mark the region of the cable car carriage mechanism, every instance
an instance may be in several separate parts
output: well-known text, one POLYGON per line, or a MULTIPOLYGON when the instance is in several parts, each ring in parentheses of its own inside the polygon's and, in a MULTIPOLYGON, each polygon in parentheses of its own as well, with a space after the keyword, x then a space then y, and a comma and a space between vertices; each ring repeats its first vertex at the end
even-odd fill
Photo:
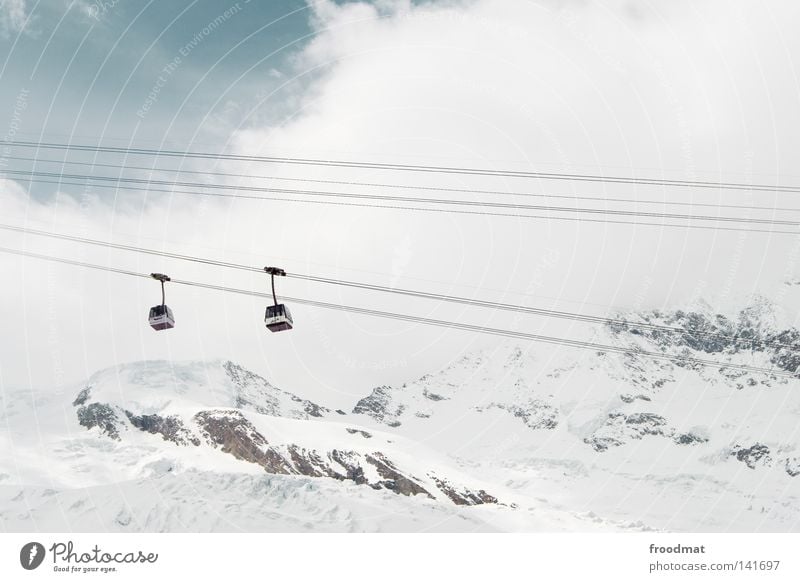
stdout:
POLYGON ((286 272, 283 269, 275 267, 265 267, 264 269, 271 277, 272 290, 274 305, 267 306, 265 316, 265 322, 266 326, 271 332, 275 332, 293 329, 293 319, 287 306, 283 304, 278 304, 275 289, 275 284, 274 280, 275 276, 286 276, 286 272))
POLYGON ((165 291, 164 286, 165 282, 170 281, 170 277, 166 275, 158 273, 152 273, 151 277, 161 282, 162 294, 162 303, 151 308, 149 312, 149 324, 153 329, 158 331, 173 328, 175 324, 174 316, 171 310, 165 303, 165 291))

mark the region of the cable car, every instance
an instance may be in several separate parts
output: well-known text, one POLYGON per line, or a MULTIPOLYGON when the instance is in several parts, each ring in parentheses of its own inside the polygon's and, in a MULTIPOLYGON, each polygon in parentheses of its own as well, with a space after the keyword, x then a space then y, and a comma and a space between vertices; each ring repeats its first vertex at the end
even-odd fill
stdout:
POLYGON ((265 326, 272 332, 276 332, 293 329, 293 320, 290 311, 286 305, 278 303, 275 291, 274 276, 286 276, 286 272, 283 269, 274 267, 265 267, 265 270, 271 277, 272 290, 274 305, 267 306, 265 314, 265 326))
POLYGON ((174 316, 171 310, 165 303, 165 296, 164 283, 171 280, 169 276, 157 273, 152 273, 151 277, 161 282, 162 292, 162 304, 151 307, 148 319, 150 326, 157 331, 174 328, 175 324, 174 316))
POLYGON ((273 332, 288 330, 293 328, 293 321, 289 309, 284 304, 270 305, 266 307, 265 321, 266 327, 273 332))

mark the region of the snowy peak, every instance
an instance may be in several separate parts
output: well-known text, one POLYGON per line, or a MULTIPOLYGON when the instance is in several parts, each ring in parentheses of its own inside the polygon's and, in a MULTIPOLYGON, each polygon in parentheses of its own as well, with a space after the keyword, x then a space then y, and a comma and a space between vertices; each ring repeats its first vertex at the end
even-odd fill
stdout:
POLYGON ((800 362, 800 332, 794 328, 780 328, 774 305, 758 297, 752 303, 732 314, 715 313, 707 303, 691 310, 657 311, 626 315, 624 319, 643 326, 611 324, 597 331, 593 341, 629 349, 625 354, 565 350, 546 345, 505 343, 498 349, 464 356, 440 371, 401 386, 379 386, 357 403, 352 412, 398 433, 433 442, 454 454, 462 455, 467 442, 472 451, 485 450, 487 455, 516 455, 523 450, 558 456, 560 450, 576 451, 580 459, 594 463, 601 456, 612 459, 610 469, 620 458, 614 451, 655 447, 665 452, 661 470, 668 474, 689 459, 697 459, 701 470, 718 463, 736 466, 739 461, 748 469, 777 468, 784 478, 797 475, 796 411, 800 409, 800 380, 726 365, 746 365, 794 372, 800 362), (639 350, 676 357, 670 361, 635 354, 639 350), (720 366, 704 366, 684 359, 719 359, 720 366))
POLYGON ((623 314, 619 318, 642 326, 624 325, 611 325, 607 328, 617 337, 634 336, 645 339, 649 348, 670 349, 678 356, 677 348, 687 348, 697 353, 729 355, 745 352, 761 352, 766 354, 769 361, 780 366, 781 370, 794 372, 795 368, 779 364, 776 356, 781 350, 781 344, 788 344, 791 349, 798 347, 791 342, 798 330, 792 328, 781 328, 778 322, 778 311, 776 305, 757 295, 747 306, 731 314, 723 314, 715 311, 706 303, 700 303, 693 309, 666 311, 655 310, 647 312, 623 314), (653 327, 665 327, 675 330, 653 329, 653 327))
POLYGON ((367 396, 357 402, 352 412, 370 417, 376 421, 392 427, 399 427, 402 423, 414 418, 428 419, 440 412, 457 407, 465 407, 480 410, 494 408, 508 409, 518 416, 528 415, 522 410, 538 405, 539 401, 531 402, 529 385, 540 375, 541 365, 532 351, 525 351, 521 345, 507 343, 491 351, 466 354, 436 374, 426 374, 417 380, 399 387, 383 386, 377 387, 367 396))
POLYGON ((235 400, 234 407, 246 410, 251 410, 260 414, 300 419, 307 419, 311 417, 320 418, 329 414, 331 410, 308 400, 302 399, 293 394, 281 390, 273 386, 262 377, 227 360, 222 366, 235 389, 235 400))
MULTIPOLYGON (((268 474, 322 478, 387 490, 402 495, 420 495, 430 499, 460 505, 496 503, 498 499, 481 488, 464 485, 470 480, 459 475, 429 450, 416 455, 420 447, 401 439, 334 422, 324 422, 331 410, 274 387, 259 375, 228 361, 224 362, 171 364, 166 362, 145 362, 116 367, 94 375, 73 402, 79 424, 124 447, 136 443, 162 449, 167 456, 180 457, 195 450, 210 451, 262 469, 268 474)), ((172 465, 168 462, 160 465, 172 471, 172 465)))
MULTIPOLYGON (((502 344, 494 350, 466 354, 439 372, 423 376, 417 380, 398 387, 382 386, 374 389, 371 394, 360 400, 353 409, 354 414, 367 415, 376 421, 397 428, 404 423, 423 424, 429 419, 452 418, 455 410, 464 418, 485 411, 499 411, 532 428, 554 428, 558 422, 558 413, 552 403, 552 394, 544 390, 537 389, 537 385, 547 384, 548 376, 563 373, 568 368, 560 366, 548 368, 546 364, 555 361, 539 349, 543 346, 521 345, 510 342, 502 344)), ((482 420, 476 418, 475 423, 484 424, 482 420)))
POLYGON ((79 393, 74 403, 78 407, 98 403, 120 407, 136 415, 168 414, 185 411, 197 407, 220 407, 247 410, 266 415, 300 419, 319 418, 331 413, 329 409, 277 388, 262 377, 230 361, 192 362, 147 361, 113 367, 94 374, 79 393))
POLYGON ((87 429, 95 429, 114 440, 121 441, 127 431, 141 431, 162 436, 164 440, 183 445, 187 444, 200 445, 200 438, 195 423, 190 421, 199 411, 216 408, 248 411, 263 415, 305 420, 312 418, 321 418, 330 413, 329 409, 277 388, 262 377, 230 361, 190 362, 144 361, 110 368, 94 374, 73 401, 79 423, 87 429))

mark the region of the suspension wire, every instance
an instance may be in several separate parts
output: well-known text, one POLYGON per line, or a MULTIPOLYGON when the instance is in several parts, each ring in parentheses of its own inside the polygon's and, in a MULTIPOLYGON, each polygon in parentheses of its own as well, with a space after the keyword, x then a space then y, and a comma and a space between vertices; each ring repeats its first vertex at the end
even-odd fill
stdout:
MULTIPOLYGON (((412 276, 407 274, 405 278, 411 281, 434 284, 434 285, 493 292, 508 295, 567 303, 575 305, 599 307, 607 310, 612 309, 611 305, 579 300, 548 296, 509 288, 499 288, 474 285, 412 276)), ((293 263, 298 262, 313 268, 317 267, 332 268, 353 273, 360 273, 384 277, 388 276, 387 272, 364 269, 343 267, 339 264, 334 265, 312 261, 307 258, 287 257, 280 257, 270 254, 272 262, 293 263)), ((115 230, 115 234, 129 238, 134 238, 138 241, 157 241, 162 244, 180 245, 182 241, 171 238, 146 236, 141 233, 135 233, 115 230)), ((196 243, 192 243, 192 247, 207 252, 229 251, 238 255, 246 254, 252 256, 257 254, 252 249, 247 250, 196 243)), ((53 222, 26 217, 25 224, 36 224, 48 226, 52 226, 53 222)), ((64 226, 86 230, 86 224, 60 223, 64 226)), ((89 226, 88 230, 95 232, 106 232, 96 226, 89 226)), ((44 233, 55 234, 48 230, 44 233)))
POLYGON ((204 159, 296 165, 430 173, 555 180, 683 187, 796 193, 800 193, 800 186, 792 186, 769 184, 750 184, 739 182, 670 179, 642 177, 608 176, 593 174, 543 172, 462 167, 406 164, 272 156, 259 156, 144 148, 103 146, 98 145, 8 140, 5 144, 12 147, 104 153, 194 159, 204 159))
MULTIPOLYGON (((678 364, 691 364, 761 373, 785 377, 796 378, 795 373, 777 369, 722 362, 688 356, 671 355, 634 348, 628 348, 572 339, 541 335, 489 327, 414 316, 293 297, 283 296, 283 300, 309 306, 395 320, 486 334, 504 337, 599 351, 619 353, 634 357, 638 356, 671 361, 678 364)), ((0 247, 0 252, 60 263, 145 278, 149 276, 144 274, 25 251, 0 247)), ((270 299, 269 294, 253 291, 193 281, 172 279, 175 284, 270 299)))
MULTIPOLYGON (((630 328, 673 333, 687 337, 719 339, 741 345, 754 345, 756 340, 716 332, 697 330, 688 330, 684 328, 646 322, 638 322, 622 319, 588 315, 578 313, 525 306, 415 290, 371 284, 362 282, 291 273, 287 273, 286 277, 325 284, 400 295, 417 298, 441 301, 477 307, 597 324, 608 325, 614 328, 626 329, 630 328)), ((87 238, 4 224, 0 223, 0 230, 5 230, 73 242, 191 262, 212 266, 254 272, 264 272, 263 268, 194 256, 87 238)), ((761 342, 765 345, 795 349, 794 345, 772 340, 768 342, 761 342)), ((277 306, 274 284, 274 275, 271 275, 273 298, 277 306)))
MULTIPOLYGON (((573 216, 534 215, 529 214, 477 211, 454 208, 438 208, 380 204, 369 204, 328 200, 316 200, 287 198, 230 193, 193 191, 130 186, 116 184, 112 188, 142 192, 159 192, 172 195, 184 195, 292 203, 323 205, 353 208, 384 209, 462 215, 512 218, 599 224, 614 224, 634 226, 644 226, 678 228, 694 230, 773 234, 778 235, 798 235, 796 230, 782 230, 689 224, 683 224, 629 220, 601 219, 573 216)), ((98 188, 110 188, 104 184, 80 183, 30 178, 28 182, 68 185, 98 188)))
POLYGON ((288 177, 274 175, 248 174, 150 166, 121 165, 97 162, 87 162, 16 156, 6 156, 5 159, 41 163, 109 168, 119 170, 132 170, 152 172, 203 175, 227 178, 238 178, 338 185, 391 189, 403 189, 408 190, 474 194, 589 201, 598 202, 625 203, 672 206, 680 206, 765 211, 800 212, 800 208, 788 207, 775 207, 719 203, 684 202, 650 199, 608 197, 594 196, 562 195, 543 193, 519 192, 466 188, 458 188, 374 182, 288 177))
POLYGON ((563 213, 583 213, 596 215, 638 217, 651 219, 660 218, 671 220, 703 221, 800 227, 800 221, 795 221, 759 218, 686 214, 628 210, 523 204, 499 202, 416 197, 313 190, 304 190, 256 186, 217 184, 109 176, 100 176, 88 174, 67 174, 55 172, 16 170, 6 170, 4 174, 91 181, 110 183, 126 183, 142 185, 176 186, 182 187, 283 194, 329 198, 337 198, 378 201, 487 208, 528 211, 541 211, 563 213))
POLYGON ((0 252, 8 254, 16 255, 44 260, 52 262, 64 263, 64 264, 120 274, 130 276, 151 279, 151 275, 133 271, 100 265, 59 257, 54 257, 17 249, 13 249, 5 247, 0 247, 0 252))

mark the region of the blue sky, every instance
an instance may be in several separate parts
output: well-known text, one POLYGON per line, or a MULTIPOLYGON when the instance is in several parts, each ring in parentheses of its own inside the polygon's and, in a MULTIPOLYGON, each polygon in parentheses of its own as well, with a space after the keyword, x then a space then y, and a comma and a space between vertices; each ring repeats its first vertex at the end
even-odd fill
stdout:
MULTIPOLYGON (((0 80, 0 111, 11 111, 21 91, 27 91, 27 110, 18 132, 32 139, 72 136, 74 142, 102 135, 106 140, 176 142, 210 139, 222 123, 237 124, 237 114, 278 82, 289 58, 304 45, 310 32, 307 5, 301 1, 264 2, 199 0, 192 2, 133 2, 129 0, 57 1, 37 2, 30 0, 23 4, 27 21, 23 29, 7 21, 0 35, 0 54, 3 58, 0 80), (155 100, 147 98, 156 86, 159 90, 155 100)), ((261 112, 267 119, 281 114, 280 96, 262 105, 261 112)))

